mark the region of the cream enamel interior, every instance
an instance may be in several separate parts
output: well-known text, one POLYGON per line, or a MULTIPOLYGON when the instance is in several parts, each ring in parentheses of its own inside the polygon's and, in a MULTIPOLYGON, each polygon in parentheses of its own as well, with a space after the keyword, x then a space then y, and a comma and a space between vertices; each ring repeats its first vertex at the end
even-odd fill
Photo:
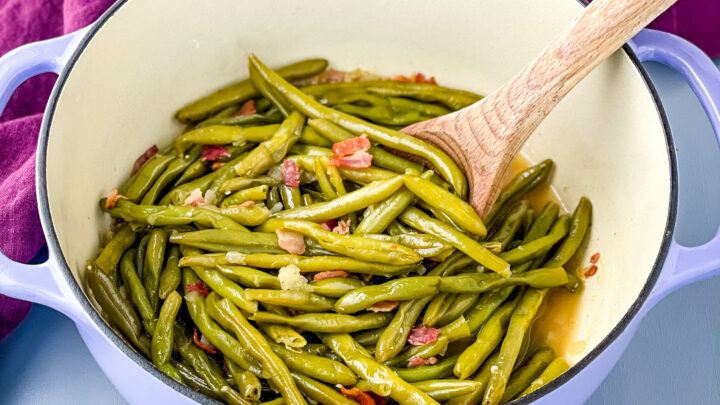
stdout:
MULTIPOLYGON (((185 103, 246 75, 246 56, 253 51, 271 66, 315 56, 328 57, 333 68, 362 68, 389 74, 419 71, 436 76, 440 83, 487 94, 527 63, 582 10, 576 0, 547 0, 540 2, 433 0, 382 1, 318 0, 309 2, 277 1, 131 0, 117 11, 92 39, 72 70, 61 93, 51 125, 47 157, 47 186, 51 215, 64 255, 77 278, 81 278, 85 261, 95 253, 100 235, 110 221, 97 207, 97 200, 124 181, 135 158, 151 144, 164 145, 183 127, 172 119, 174 111, 185 103)), ((670 171, 662 122, 642 77, 624 53, 617 53, 580 84, 551 114, 523 150, 531 162, 550 157, 558 164, 553 183, 564 203, 572 209, 580 196, 588 196, 594 202, 594 221, 588 253, 601 252, 600 272, 588 282, 581 303, 573 340, 580 343, 569 357, 574 362, 586 355, 614 328, 636 299, 647 280, 659 251, 668 215, 670 188, 670 171)))

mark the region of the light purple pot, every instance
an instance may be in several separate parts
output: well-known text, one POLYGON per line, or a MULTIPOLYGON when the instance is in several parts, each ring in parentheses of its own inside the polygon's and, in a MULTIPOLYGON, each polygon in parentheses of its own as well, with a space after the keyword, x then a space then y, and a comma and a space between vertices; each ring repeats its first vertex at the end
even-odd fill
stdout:
MULTIPOLYGON (((38 149, 38 166, 36 171, 40 214, 49 249, 49 261, 40 265, 16 264, 0 253, 0 293, 51 307, 65 314, 73 320, 91 352, 109 378, 131 403, 211 403, 215 402, 171 380, 159 372, 148 362, 124 344, 107 326, 83 296, 79 287, 67 268, 50 219, 45 180, 45 153, 48 119, 44 122, 38 149)), ((550 384, 515 403, 559 404, 579 404, 588 398, 609 373, 628 344, 643 316, 662 298, 679 287, 716 275, 720 269, 720 233, 704 245, 696 247, 680 246, 669 233, 666 237, 669 242, 660 253, 659 260, 665 255, 662 271, 652 276, 633 307, 610 335, 579 364, 550 384)), ((629 44, 641 61, 655 61, 674 68, 685 77, 702 104, 720 141, 720 74, 710 59, 693 45, 672 35, 646 29, 629 44)), ((12 92, 27 78, 46 72, 62 73, 60 83, 71 68, 65 68, 75 49, 89 33, 86 29, 59 38, 26 45, 0 58, 0 111, 4 108, 12 92)), ((674 220, 674 206, 670 218, 674 220)))

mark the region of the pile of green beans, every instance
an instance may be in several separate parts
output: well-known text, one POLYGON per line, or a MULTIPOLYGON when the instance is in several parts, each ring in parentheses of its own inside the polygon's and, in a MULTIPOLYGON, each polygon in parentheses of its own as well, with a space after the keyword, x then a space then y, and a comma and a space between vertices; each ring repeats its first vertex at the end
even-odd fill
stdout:
POLYGON ((310 78, 324 72, 328 61, 313 58, 272 71, 253 55, 250 59, 250 77, 185 106, 175 116, 188 125, 172 144, 147 160, 117 191, 99 204, 115 221, 103 246, 84 274, 88 290, 104 318, 138 351, 169 377, 210 397, 231 404, 365 404, 380 396, 396 404, 503 404, 537 389, 570 367, 549 348, 523 354, 529 329, 545 297, 556 286, 579 292, 583 280, 563 267, 577 254, 591 224, 591 203, 583 197, 572 215, 563 214, 559 204, 549 201, 540 212, 533 212, 526 194, 546 183, 554 165, 549 159, 520 173, 510 181, 485 222, 467 202, 466 176, 442 150, 399 132, 395 128, 460 109, 482 98, 472 93, 433 85, 379 80, 294 86, 290 81, 310 78), (334 145, 362 135, 370 140, 371 167, 333 167, 334 145), (433 170, 389 152, 386 146, 432 163, 433 170), (237 114, 251 100, 256 111, 237 114), (300 170, 296 186, 287 167, 300 170), (222 152, 210 158, 207 151, 222 152))

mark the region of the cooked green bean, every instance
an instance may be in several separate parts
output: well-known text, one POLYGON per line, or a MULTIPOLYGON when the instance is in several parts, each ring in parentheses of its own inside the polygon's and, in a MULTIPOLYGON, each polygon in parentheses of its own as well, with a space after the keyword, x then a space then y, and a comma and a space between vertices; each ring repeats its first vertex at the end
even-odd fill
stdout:
POLYGON ((267 371, 269 378, 287 401, 291 404, 307 404, 298 390, 286 365, 274 352, 270 345, 260 332, 251 325, 237 307, 228 299, 217 299, 217 295, 209 294, 208 301, 209 313, 226 328, 232 331, 243 346, 262 366, 263 370, 267 371))
POLYGON ((408 382, 412 383, 444 378, 452 375, 452 371, 459 355, 454 355, 443 359, 433 365, 429 365, 412 368, 397 368, 393 369, 399 377, 408 382))
POLYGON ((268 188, 267 184, 254 187, 237 191, 224 199, 221 204, 221 207, 226 207, 230 206, 239 205, 247 201, 258 201, 265 200, 267 196, 268 188))
MULTIPOLYGON (((548 266, 561 266, 568 262, 575 254, 582 243, 591 224, 592 210, 592 203, 586 198, 582 196, 573 214, 569 232, 566 237, 550 259, 546 262, 548 266)), ((568 288, 574 292, 581 288, 582 282, 573 271, 567 273, 569 279, 568 288)))
POLYGON ((446 405, 457 405, 478 404, 482 403, 483 395, 491 375, 493 372, 493 365, 497 362, 498 354, 496 351, 485 363, 477 374, 470 379, 478 383, 478 384, 473 392, 471 393, 453 398, 446 402, 446 405))
POLYGON ((347 398, 332 388, 320 382, 299 373, 291 372, 292 375, 297 385, 300 389, 307 397, 324 405, 356 405, 357 403, 347 398))
POLYGON ((200 207, 184 206, 152 206, 136 205, 127 201, 118 201, 116 207, 107 211, 111 216, 121 218, 129 222, 134 222, 146 224, 154 226, 183 225, 195 223, 205 226, 218 229, 241 230, 247 230, 243 226, 236 222, 231 218, 209 209, 200 207))
POLYGON ((273 165, 279 163, 286 154, 288 149, 296 142, 300 135, 305 118, 299 112, 295 111, 284 120, 280 127, 268 140, 261 143, 251 151, 236 165, 233 168, 237 175, 247 177, 253 177, 264 172, 273 165))
POLYGON ((392 320, 383 331, 376 343, 375 357, 379 362, 383 363, 398 355, 406 344, 408 336, 423 309, 432 296, 428 296, 423 298, 402 302, 392 320))
POLYGON ((280 289, 281 287, 280 282, 277 277, 260 270, 242 266, 221 265, 217 265, 216 268, 219 272, 229 279, 246 287, 253 288, 261 288, 280 289))
POLYGON ((144 271, 145 256, 147 249, 147 244, 149 240, 149 234, 145 234, 140 240, 138 244, 137 252, 135 258, 135 268, 138 276, 142 278, 144 271))
POLYGON ((166 155, 158 153, 145 163, 141 168, 119 192, 132 202, 138 202, 144 196, 175 158, 170 155, 166 155))
POLYGON ((483 404, 495 404, 499 403, 504 393, 508 380, 517 360, 519 354, 522 347, 524 337, 532 322, 545 296, 547 295, 548 289, 540 289, 530 288, 525 292, 515 308, 510 320, 506 333, 499 351, 498 359, 494 362, 495 370, 491 375, 488 381, 487 388, 483 400, 483 404))
MULTIPOLYGON (((259 94, 249 79, 245 79, 215 92, 184 107, 176 113, 176 117, 183 122, 200 120, 228 106, 241 103, 251 98, 255 97, 259 94)), ((277 74, 291 81, 300 79, 318 74, 325 70, 328 64, 326 60, 322 59, 308 59, 278 69, 277 74)))
POLYGON ((237 390, 241 394, 243 398, 249 401, 257 401, 260 397, 262 386, 260 381, 257 376, 248 371, 242 370, 235 362, 226 359, 225 362, 230 373, 237 386, 237 390))
POLYGON ((344 295, 338 299, 334 306, 335 311, 342 314, 354 313, 366 309, 376 303, 383 301, 406 301, 431 296, 437 294, 440 281, 440 277, 428 276, 422 276, 420 277, 409 277, 392 280, 380 285, 367 286, 359 288, 344 295))
POLYGON ((195 391, 214 399, 220 400, 220 398, 214 393, 203 379, 195 372, 191 366, 185 363, 174 360, 171 360, 170 364, 177 370, 186 384, 195 391))
POLYGON ((511 264, 518 264, 538 257, 552 248, 554 244, 563 238, 569 231, 571 220, 569 216, 565 215, 558 218, 548 235, 541 237, 508 251, 499 254, 499 256, 511 264))
POLYGON ((521 227, 528 211, 531 207, 527 201, 520 201, 513 207, 503 221, 498 231, 494 233, 491 239, 492 241, 501 242, 504 251, 513 238, 521 227))
POLYGON ((159 299, 166 299, 169 294, 177 289, 181 281, 181 271, 179 267, 180 249, 176 246, 171 246, 168 250, 166 262, 161 274, 160 273, 159 288, 159 299))
POLYGON ((437 257, 455 249, 450 244, 432 235, 417 233, 408 233, 394 236, 379 234, 363 234, 363 237, 373 239, 388 241, 411 248, 422 257, 437 257))
POLYGON ((341 297, 347 293, 361 287, 366 285, 362 280, 346 277, 334 277, 311 282, 308 286, 313 293, 332 298, 337 298, 341 297))
POLYGON ((143 281, 150 303, 154 310, 158 309, 159 289, 159 281, 163 266, 167 241, 167 235, 161 228, 155 228, 150 232, 150 236, 147 247, 143 277, 143 281))
POLYGON ((133 260, 136 254, 135 249, 128 249, 121 259, 119 268, 122 279, 129 291, 131 300, 138 312, 142 320, 143 326, 148 333, 152 335, 155 329, 156 315, 148 298, 145 288, 136 272, 133 260))
POLYGON ((548 178, 554 166, 553 161, 548 159, 523 171, 517 175, 504 187, 490 211, 485 219, 486 224, 490 225, 495 221, 497 216, 512 203, 523 196, 532 189, 543 182, 548 178))
POLYGON ((354 133, 362 133, 367 135, 371 140, 392 148, 408 153, 420 156, 428 160, 442 175, 447 181, 451 183, 456 194, 462 197, 467 196, 467 184, 464 174, 451 158, 438 148, 411 136, 375 125, 367 123, 362 120, 326 107, 319 103, 290 84, 277 74, 268 68, 253 55, 250 55, 250 61, 258 70, 263 79, 285 96, 290 103, 301 112, 311 118, 324 118, 354 133))
POLYGON ((343 359, 346 364, 361 378, 368 381, 382 383, 388 386, 389 390, 389 397, 393 399, 402 405, 419 405, 438 404, 437 402, 418 389, 403 380, 389 368, 377 362, 360 346, 356 343, 350 335, 342 334, 326 334, 321 336, 322 341, 327 345, 343 359))
POLYGON ((273 350, 283 361, 288 366, 290 370, 301 373, 307 376, 329 384, 354 385, 357 381, 356 375, 345 365, 340 362, 324 357, 307 353, 303 351, 296 351, 290 350, 281 345, 269 343, 273 350))
POLYGON ((533 381, 519 396, 521 397, 530 393, 542 387, 562 374, 569 369, 569 365, 565 359, 557 358, 550 363, 543 371, 538 378, 533 381))
POLYGON ((437 295, 429 302, 422 319, 422 324, 428 326, 434 326, 440 318, 450 307, 455 298, 455 294, 446 292, 442 292, 437 295))
POLYGON ((451 323, 440 328, 440 334, 437 341, 418 346, 411 346, 394 358, 385 363, 390 366, 397 366, 406 364, 412 358, 418 356, 424 358, 428 358, 445 353, 447 347, 451 343, 461 340, 470 336, 470 331, 469 326, 465 318, 462 316, 451 323))
POLYGON ((173 348, 173 335, 175 319, 182 303, 182 299, 176 291, 167 296, 161 307, 156 327, 152 337, 151 346, 152 361, 156 366, 160 367, 169 361, 173 348))
POLYGON ((192 269, 202 281, 207 284, 222 297, 230 299, 233 303, 248 313, 253 313, 257 311, 258 307, 257 302, 248 297, 247 291, 223 275, 217 270, 198 267, 192 267, 192 269))
POLYGON ((110 241, 103 249, 95 260, 95 265, 107 275, 114 279, 116 276, 116 268, 118 263, 125 252, 135 241, 136 235, 129 225, 123 225, 118 230, 110 241))
POLYGON ((439 316, 436 322, 436 325, 443 326, 453 321, 470 309, 472 308, 479 298, 479 295, 475 293, 460 293, 458 294, 454 294, 454 298, 451 302, 450 306, 439 316))
POLYGON ((213 250, 206 246, 215 246, 221 249, 216 251, 223 252, 258 253, 285 253, 285 251, 278 246, 277 237, 274 233, 268 233, 210 229, 180 233, 175 231, 170 237, 170 242, 181 245, 202 248, 206 250, 213 250))
POLYGON ((206 174, 209 165, 202 158, 198 158, 188 166, 174 183, 172 188, 174 189, 186 183, 190 182, 199 178, 206 174))
POLYGON ((552 349, 548 348, 543 348, 534 353, 522 366, 513 371, 509 380, 500 403, 505 403, 511 401, 516 397, 532 383, 553 360, 555 355, 552 349))
POLYGON ((411 270, 414 266, 401 266, 378 263, 372 263, 340 256, 322 256, 304 257, 288 254, 266 254, 262 253, 248 254, 230 252, 226 254, 209 254, 192 257, 183 257, 180 262, 180 266, 200 266, 212 268, 219 264, 224 265, 237 265, 273 269, 278 269, 291 265, 295 265, 303 272, 320 272, 332 269, 342 269, 349 272, 391 276, 406 273, 411 270))
POLYGON ((389 313, 366 313, 356 316, 331 313, 318 313, 304 314, 292 317, 285 316, 259 311, 251 316, 251 320, 261 323, 276 323, 285 324, 311 332, 330 333, 352 333, 362 330, 379 328, 388 325, 393 315, 389 313))
POLYGON ((255 178, 241 177, 235 177, 225 181, 221 185, 219 189, 220 193, 227 193, 252 187, 264 185, 270 186, 277 186, 281 184, 281 181, 269 176, 260 176, 255 178))
POLYGON ((251 206, 237 206, 221 207, 219 211, 221 215, 229 218, 242 225, 249 226, 254 226, 259 225, 267 221, 270 216, 270 211, 264 204, 254 204, 251 206))
POLYGON ((200 157, 203 148, 199 145, 192 148, 185 153, 182 153, 179 158, 172 160, 162 174, 157 179, 152 186, 143 197, 141 201, 142 205, 154 204, 163 190, 178 177, 192 164, 200 157))
POLYGON ((512 274, 509 278, 504 278, 496 274, 490 273, 468 273, 452 276, 442 278, 439 286, 439 290, 444 292, 463 293, 480 293, 519 284, 527 285, 537 288, 549 288, 558 286, 567 283, 567 275, 562 267, 536 269, 520 274, 512 274))
POLYGON ((408 225, 425 233, 434 235, 450 243, 459 250, 471 257, 479 263, 501 275, 506 277, 510 275, 510 265, 503 259, 491 253, 479 243, 449 225, 430 217, 416 208, 410 207, 403 212, 400 216, 400 220, 408 225))
POLYGON ((334 300, 307 291, 287 290, 249 289, 245 291, 245 297, 251 300, 255 300, 262 303, 266 303, 294 309, 307 312, 325 312, 333 309, 334 300))
POLYGON ((429 396, 438 401, 443 402, 455 397, 473 392, 479 383, 472 381, 465 381, 450 379, 443 380, 441 379, 437 379, 413 383, 414 386, 424 392, 429 396))
POLYGON ((551 201, 546 204, 541 212, 533 222, 523 238, 521 244, 524 244, 544 236, 548 233, 558 217, 559 208, 560 208, 558 204, 551 201))

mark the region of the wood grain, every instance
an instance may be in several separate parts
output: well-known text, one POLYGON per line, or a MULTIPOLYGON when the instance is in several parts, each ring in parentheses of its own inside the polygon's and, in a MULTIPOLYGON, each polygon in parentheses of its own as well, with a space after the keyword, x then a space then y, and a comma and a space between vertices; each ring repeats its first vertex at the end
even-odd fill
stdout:
POLYGON ((419 137, 441 148, 460 164, 468 178, 471 203, 484 218, 497 197, 504 174, 528 138, 550 112, 576 84, 676 0, 595 0, 561 36, 547 46, 537 58, 506 83, 478 103, 449 115, 418 123, 405 128, 403 132, 419 137))

